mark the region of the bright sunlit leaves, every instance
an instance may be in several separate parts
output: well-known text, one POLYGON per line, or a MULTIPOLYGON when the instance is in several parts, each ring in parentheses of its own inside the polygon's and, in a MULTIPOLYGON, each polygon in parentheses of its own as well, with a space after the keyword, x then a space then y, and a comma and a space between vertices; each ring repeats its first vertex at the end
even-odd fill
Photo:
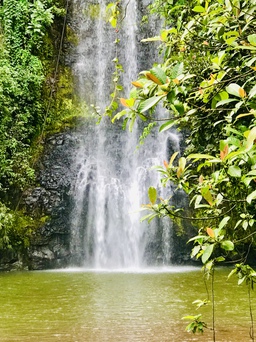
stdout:
POLYGON ((134 105, 135 101, 135 98, 126 99, 124 98, 120 98, 120 101, 123 106, 130 108, 134 105))
POLYGON ((226 91, 230 94, 241 98, 245 98, 246 97, 246 93, 244 89, 237 84, 236 83, 232 83, 230 84, 226 87, 226 91))
POLYGON ((184 171, 186 164, 186 158, 182 157, 179 160, 177 172, 177 177, 180 178, 184 171))
POLYGON ((157 198, 157 192, 156 188, 152 187, 149 187, 148 192, 148 196, 151 203, 153 206, 156 202, 157 198))
POLYGON ((206 186, 201 189, 201 193, 203 197, 208 203, 211 207, 212 206, 214 201, 212 195, 210 191, 210 186, 208 185, 206 186))

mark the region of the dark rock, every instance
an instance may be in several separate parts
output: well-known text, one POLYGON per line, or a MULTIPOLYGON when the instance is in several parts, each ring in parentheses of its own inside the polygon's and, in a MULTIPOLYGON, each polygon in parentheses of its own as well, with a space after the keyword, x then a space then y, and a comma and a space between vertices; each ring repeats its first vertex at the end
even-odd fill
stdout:
POLYGON ((27 193, 23 200, 27 213, 38 219, 41 223, 33 235, 28 253, 28 264, 29 268, 35 270, 59 268, 67 266, 69 259, 70 220, 69 215, 72 205, 72 197, 70 191, 71 185, 76 177, 76 171, 73 166, 73 157, 77 148, 80 133, 75 131, 70 131, 57 134, 45 140, 44 145, 44 151, 40 159, 36 168, 38 186, 27 193))

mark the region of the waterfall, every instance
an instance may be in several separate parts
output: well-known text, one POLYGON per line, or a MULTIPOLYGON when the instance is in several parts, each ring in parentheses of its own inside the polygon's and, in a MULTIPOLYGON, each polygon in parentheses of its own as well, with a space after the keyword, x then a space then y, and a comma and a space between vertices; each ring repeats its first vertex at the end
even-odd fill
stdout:
MULTIPOLYGON (((113 125, 108 118, 104 118, 98 126, 88 122, 85 127, 74 161, 77 172, 77 178, 73 187, 74 201, 74 207, 71 214, 72 226, 71 250, 74 264, 87 267, 102 268, 120 268, 143 267, 148 264, 163 264, 168 263, 171 257, 171 224, 169 220, 160 221, 156 220, 149 225, 145 222, 140 222, 141 214, 139 210, 142 204, 148 203, 147 190, 149 186, 159 184, 158 174, 150 169, 155 165, 162 165, 164 160, 169 158, 168 143, 171 134, 152 134, 146 139, 145 144, 138 149, 138 138, 141 132, 137 125, 132 133, 122 130, 119 124, 113 125)), ((74 0, 74 17, 77 27, 79 42, 75 53, 73 69, 78 94, 81 99, 98 106, 102 109, 108 104, 113 66, 111 62, 115 55, 115 30, 104 20, 106 4, 104 0, 91 3, 74 0)), ((142 1, 127 0, 126 14, 122 24, 121 32, 120 53, 120 62, 125 68, 124 78, 126 92, 130 87, 129 82, 135 79, 141 60, 151 66, 152 60, 143 51, 139 53, 139 36, 141 15, 137 4, 141 5, 142 1)))

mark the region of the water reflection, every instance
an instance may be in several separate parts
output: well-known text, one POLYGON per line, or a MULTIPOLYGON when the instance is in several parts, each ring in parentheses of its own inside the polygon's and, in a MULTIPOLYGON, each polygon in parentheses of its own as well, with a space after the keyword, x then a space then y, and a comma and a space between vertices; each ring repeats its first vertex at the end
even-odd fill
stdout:
MULTIPOLYGON (((207 331, 203 336, 198 335, 194 336, 185 332, 186 323, 180 319, 185 315, 198 313, 191 303, 196 299, 204 299, 206 294, 200 270, 191 268, 173 268, 160 270, 150 269, 140 273, 136 270, 125 272, 94 272, 77 269, 48 272, 36 272, 1 274, 0 279, 1 310, 0 315, 0 341, 16 341, 23 342, 27 341, 52 342, 56 341, 69 342, 103 342, 107 341, 116 342, 162 342, 211 341, 211 330, 207 331)), ((235 279, 227 286, 226 282, 227 270, 218 270, 216 280, 216 315, 217 341, 230 342, 250 341, 249 334, 249 311, 247 307, 246 287, 236 287, 235 279)), ((210 307, 202 310, 207 322, 211 325, 211 318, 210 307)))

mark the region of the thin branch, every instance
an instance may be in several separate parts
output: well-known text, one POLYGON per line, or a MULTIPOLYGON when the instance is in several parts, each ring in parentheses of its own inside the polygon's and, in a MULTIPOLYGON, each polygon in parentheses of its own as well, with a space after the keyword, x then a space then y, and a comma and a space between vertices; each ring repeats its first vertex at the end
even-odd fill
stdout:
POLYGON ((233 241, 235 242, 235 243, 243 241, 256 234, 256 232, 254 232, 245 237, 241 239, 233 241))
POLYGON ((216 340, 215 322, 215 300, 214 285, 214 281, 215 271, 213 266, 212 270, 211 279, 211 289, 212 305, 212 319, 213 335, 213 341, 215 342, 216 340))
POLYGON ((235 204, 232 208, 231 208, 225 212, 221 214, 214 216, 198 218, 182 216, 175 214, 168 209, 167 205, 163 205, 163 207, 167 212, 169 216, 171 216, 183 219, 187 219, 193 221, 203 221, 207 220, 216 219, 224 216, 233 210, 236 206, 235 204))
POLYGON ((250 317, 251 322, 250 333, 250 337, 253 342, 255 341, 254 336, 254 321, 252 309, 251 292, 251 285, 249 282, 248 287, 248 297, 250 317))

